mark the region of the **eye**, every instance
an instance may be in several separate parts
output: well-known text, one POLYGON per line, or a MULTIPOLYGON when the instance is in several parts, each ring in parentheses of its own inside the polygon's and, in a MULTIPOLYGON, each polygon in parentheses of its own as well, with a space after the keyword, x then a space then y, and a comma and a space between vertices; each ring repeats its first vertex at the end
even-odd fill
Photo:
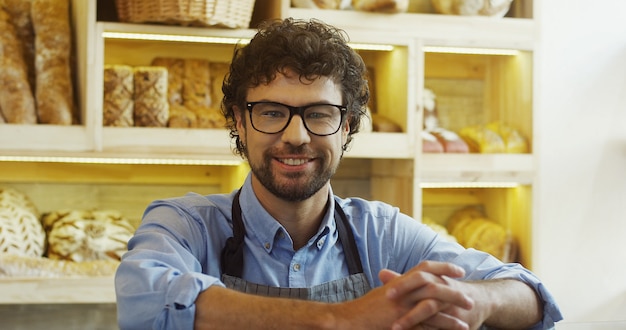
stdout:
POLYGON ((324 119, 333 118, 335 115, 338 109, 334 107, 330 106, 314 106, 306 109, 306 118, 309 119, 324 119))
POLYGON ((268 119, 278 119, 290 116, 289 115, 289 109, 279 104, 268 102, 270 103, 259 103, 254 105, 253 111, 255 115, 268 119))

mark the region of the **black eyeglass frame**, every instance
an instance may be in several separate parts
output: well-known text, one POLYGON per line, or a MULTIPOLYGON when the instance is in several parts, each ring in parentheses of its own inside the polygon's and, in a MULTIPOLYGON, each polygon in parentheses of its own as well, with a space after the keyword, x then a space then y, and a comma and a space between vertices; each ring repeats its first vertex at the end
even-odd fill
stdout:
POLYGON ((289 125, 292 119, 295 114, 299 115, 303 119, 302 121, 307 131, 312 134, 318 136, 329 136, 337 133, 343 125, 346 113, 347 113, 347 107, 339 105, 323 103, 304 105, 306 106, 297 107, 291 106, 277 102, 265 101, 260 101, 258 102, 247 102, 246 107, 249 113, 250 121, 252 127, 257 131, 266 134, 275 134, 283 132, 289 125), (274 104, 282 106, 290 110, 290 114, 288 120, 283 128, 275 132, 267 132, 260 130, 254 126, 252 115, 252 108, 257 104, 274 104), (311 107, 315 107, 316 106, 332 106, 338 108, 340 111, 340 123, 335 131, 331 133, 325 134, 318 134, 311 131, 307 124, 304 114, 305 110, 311 107))

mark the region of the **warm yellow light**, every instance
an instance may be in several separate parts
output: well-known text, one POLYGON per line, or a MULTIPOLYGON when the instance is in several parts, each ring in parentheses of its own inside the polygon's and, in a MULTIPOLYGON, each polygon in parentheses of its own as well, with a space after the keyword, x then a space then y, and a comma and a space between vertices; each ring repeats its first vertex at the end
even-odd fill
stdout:
POLYGON ((0 161, 23 162, 45 162, 68 163, 102 164, 126 164, 149 165, 209 165, 232 166, 240 165, 243 161, 235 160, 212 160, 190 159, 153 158, 128 158, 106 157, 92 157, 42 156, 0 156, 0 161))
POLYGON ((251 40, 247 38, 214 37, 179 35, 157 34, 136 33, 116 32, 103 32, 102 34, 103 38, 114 39, 141 40, 156 41, 170 41, 179 42, 202 43, 225 44, 243 44, 247 43, 251 40))
POLYGON ((515 188, 520 186, 522 184, 515 182, 424 182, 420 183, 420 188, 515 188))
MULTIPOLYGON (((138 33, 116 32, 103 32, 102 35, 104 38, 113 39, 139 40, 156 41, 165 41, 180 42, 199 43, 226 44, 246 44, 250 42, 249 38, 214 37, 181 35, 158 34, 138 33)), ((349 45, 354 49, 361 50, 384 51, 392 51, 394 47, 392 45, 380 44, 350 43, 349 45)))
POLYGON ((464 54, 487 55, 505 55, 512 56, 519 55, 519 51, 512 49, 483 48, 476 48, 454 47, 446 47, 428 46, 423 47, 424 52, 437 53, 443 53, 464 54))

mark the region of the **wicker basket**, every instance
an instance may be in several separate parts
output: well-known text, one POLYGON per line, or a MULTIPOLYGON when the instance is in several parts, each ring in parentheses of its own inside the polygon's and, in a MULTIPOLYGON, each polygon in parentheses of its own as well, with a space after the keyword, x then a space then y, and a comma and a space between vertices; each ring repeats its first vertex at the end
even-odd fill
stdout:
POLYGON ((120 22, 141 23, 160 23, 176 25, 209 26, 217 26, 231 28, 248 28, 252 14, 255 0, 116 0, 116 5, 120 22))

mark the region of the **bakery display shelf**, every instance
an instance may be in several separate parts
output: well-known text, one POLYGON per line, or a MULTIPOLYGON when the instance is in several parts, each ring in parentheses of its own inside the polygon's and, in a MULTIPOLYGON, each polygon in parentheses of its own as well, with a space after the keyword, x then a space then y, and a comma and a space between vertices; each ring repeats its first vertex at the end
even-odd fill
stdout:
POLYGON ((86 126, 76 125, 67 126, 59 125, 43 125, 4 124, 0 126, 0 150, 4 155, 4 151, 72 151, 72 152, 89 150, 93 149, 94 139, 94 130, 86 126))
POLYGON ((533 19, 523 18, 500 18, 469 16, 460 16, 433 14, 407 13, 392 14, 374 13, 346 10, 325 10, 290 8, 282 17, 315 18, 339 27, 347 31, 352 39, 353 34, 360 30, 368 31, 368 35, 372 38, 379 36, 383 39, 392 37, 412 37, 426 40, 428 44, 440 46, 471 47, 486 47, 507 48, 521 50, 532 50, 535 43, 535 23, 533 19))
POLYGON ((95 276, 93 277, 57 277, 53 278, 39 277, 0 278, 0 304, 29 304, 58 303, 115 303, 115 293, 113 276, 95 276))
POLYGON ((474 183, 478 185, 483 184, 492 183, 496 185, 501 184, 533 184, 535 169, 533 154, 423 154, 420 159, 418 166, 421 173, 421 182, 427 186, 431 184, 441 184, 443 185, 456 182, 470 185, 474 183))

